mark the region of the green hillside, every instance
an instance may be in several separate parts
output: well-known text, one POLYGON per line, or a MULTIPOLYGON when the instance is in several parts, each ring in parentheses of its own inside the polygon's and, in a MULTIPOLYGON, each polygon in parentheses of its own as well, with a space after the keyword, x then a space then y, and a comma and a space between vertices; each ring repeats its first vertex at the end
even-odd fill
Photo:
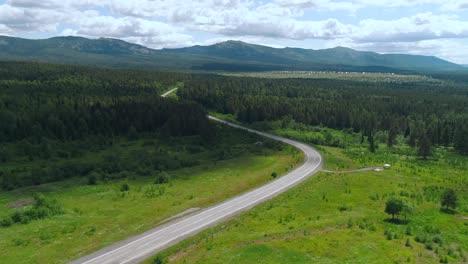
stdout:
POLYGON ((228 41, 208 46, 195 46, 186 48, 157 50, 115 39, 102 38, 98 39, 90 39, 79 37, 56 37, 48 39, 34 40, 0 36, 0 60, 39 61, 66 64, 76 64, 100 66, 118 68, 132 68, 223 71, 260 71, 283 70, 322 70, 347 71, 392 72, 422 71, 426 72, 439 71, 460 71, 465 69, 464 67, 432 56, 420 56, 400 54, 381 54, 370 52, 364 52, 342 47, 320 50, 315 50, 295 48, 274 48, 237 41, 228 41))

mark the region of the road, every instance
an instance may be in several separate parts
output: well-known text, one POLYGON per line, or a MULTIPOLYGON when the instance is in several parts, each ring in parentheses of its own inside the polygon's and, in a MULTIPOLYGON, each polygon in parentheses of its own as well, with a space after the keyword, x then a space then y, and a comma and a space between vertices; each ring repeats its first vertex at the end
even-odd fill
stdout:
POLYGON ((161 97, 166 97, 172 93, 173 92, 177 90, 179 88, 174 88, 170 90, 165 93, 162 94, 161 97))
POLYGON ((240 126, 211 116, 208 117, 212 120, 239 129, 244 130, 294 146, 304 152, 305 156, 304 163, 298 168, 284 176, 270 182, 263 186, 240 195, 206 209, 198 211, 190 215, 155 228, 140 235, 115 244, 72 262, 72 264, 88 264, 133 263, 137 263, 167 248, 188 237, 192 236, 229 218, 253 207, 256 205, 274 197, 298 184, 321 170, 323 160, 320 154, 316 150, 309 146, 300 142, 240 126))
POLYGON ((363 168, 350 170, 338 171, 326 170, 322 169, 322 172, 330 173, 341 174, 345 174, 357 172, 372 171, 381 171, 384 169, 381 167, 366 167, 368 168, 363 168))

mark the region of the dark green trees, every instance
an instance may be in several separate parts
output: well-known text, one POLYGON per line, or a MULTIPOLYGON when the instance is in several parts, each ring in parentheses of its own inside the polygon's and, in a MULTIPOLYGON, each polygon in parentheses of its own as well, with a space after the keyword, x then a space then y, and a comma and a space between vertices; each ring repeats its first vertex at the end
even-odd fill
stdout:
POLYGON ((458 205, 458 198, 456 192, 452 189, 446 189, 443 194, 441 198, 441 205, 444 207, 448 209, 450 208, 455 209, 458 205))
POLYGON ((398 134, 398 130, 396 126, 392 126, 389 131, 388 133, 387 144, 388 147, 392 147, 396 142, 396 138, 398 134))
POLYGON ((467 125, 468 120, 464 120, 459 123, 455 131, 454 140, 454 146, 456 150, 463 154, 468 154, 468 123, 467 125))
MULTIPOLYGON (((395 143, 398 135, 403 134, 410 146, 419 148, 421 156, 427 158, 430 154, 431 147, 444 146, 455 146, 458 152, 468 154, 467 125, 460 126, 460 124, 468 124, 466 106, 468 102, 466 95, 466 84, 432 83, 433 84, 413 82, 406 84, 387 83, 383 82, 373 83, 358 80, 310 79, 269 79, 216 76, 196 76, 185 83, 184 89, 179 90, 179 98, 199 102, 210 110, 237 116, 238 120, 247 123, 288 119, 311 126, 323 126, 335 129, 350 129, 363 134, 363 141, 368 139, 370 152, 377 148, 377 140, 373 136, 382 131, 388 132, 387 145, 391 148, 395 143)), ((288 122, 282 122, 283 127, 288 122)))

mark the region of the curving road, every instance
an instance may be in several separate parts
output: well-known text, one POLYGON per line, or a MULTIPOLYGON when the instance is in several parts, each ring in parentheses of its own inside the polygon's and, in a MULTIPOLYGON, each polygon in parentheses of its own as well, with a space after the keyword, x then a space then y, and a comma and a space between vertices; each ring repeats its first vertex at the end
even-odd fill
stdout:
MULTIPOLYGON (((244 130, 294 146, 304 152, 305 156, 305 161, 300 167, 284 176, 270 182, 263 186, 245 193, 221 203, 169 223, 146 232, 145 233, 110 246, 72 262, 74 264, 88 264, 133 263, 137 263, 173 245, 182 240, 231 217, 249 209, 258 204, 274 197, 298 184, 321 170, 323 160, 320 154, 313 148, 303 143, 252 129, 247 128, 210 116, 209 119, 236 128, 244 130)), ((175 90, 174 89, 164 95, 166 95, 175 90)))

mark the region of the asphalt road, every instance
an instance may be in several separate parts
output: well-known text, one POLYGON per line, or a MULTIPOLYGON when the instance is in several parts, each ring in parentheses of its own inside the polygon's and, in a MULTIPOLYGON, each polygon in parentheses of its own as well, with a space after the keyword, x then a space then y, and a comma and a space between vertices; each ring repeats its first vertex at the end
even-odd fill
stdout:
POLYGON ((284 176, 272 181, 265 185, 203 210, 198 211, 192 214, 148 231, 140 235, 115 244, 110 246, 72 262, 74 264, 89 264, 94 263, 98 264, 121 263, 137 263, 169 247, 186 238, 194 235, 207 228, 215 225, 231 217, 249 209, 256 205, 274 197, 298 184, 321 170, 323 160, 320 154, 316 150, 309 146, 300 142, 240 126, 214 117, 208 116, 212 120, 236 128, 241 129, 294 146, 304 152, 305 158, 303 165, 284 176))
POLYGON ((177 90, 179 88, 174 88, 170 90, 165 93, 162 94, 161 97, 166 97, 172 93, 173 92, 177 90))

